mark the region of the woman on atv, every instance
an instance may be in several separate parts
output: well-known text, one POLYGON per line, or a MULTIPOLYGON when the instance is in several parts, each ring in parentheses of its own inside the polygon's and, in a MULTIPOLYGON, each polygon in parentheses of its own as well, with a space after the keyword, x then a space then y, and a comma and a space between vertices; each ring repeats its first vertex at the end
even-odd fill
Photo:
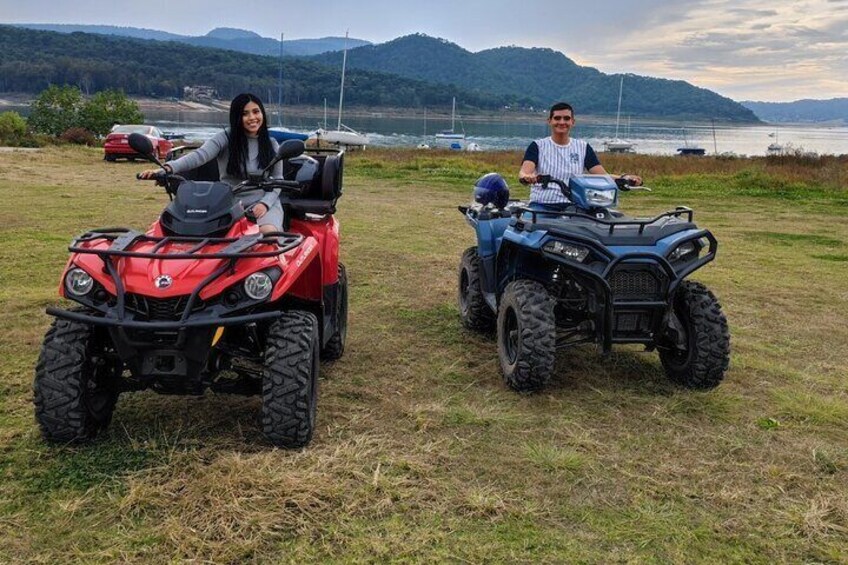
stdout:
MULTIPOLYGON (((241 93, 232 100, 229 115, 230 127, 216 134, 196 150, 178 159, 164 164, 163 168, 169 173, 179 174, 199 167, 216 158, 220 179, 234 187, 248 178, 250 174, 260 173, 274 157, 278 147, 277 142, 268 135, 266 110, 258 97, 249 93, 241 93)), ((283 211, 277 191, 268 192, 258 189, 254 191, 242 192, 239 196, 245 208, 251 208, 262 233, 282 231, 283 211)), ((282 162, 278 162, 272 172, 272 177, 283 178, 282 162)), ((140 173, 141 178, 150 178, 160 171, 151 168, 140 173)))
MULTIPOLYGON (((545 187, 538 183, 538 175, 547 175, 567 183, 571 175, 587 172, 593 174, 608 174, 600 162, 593 148, 584 141, 570 137, 570 130, 575 124, 574 111, 570 103, 558 102, 551 107, 547 122, 551 129, 551 136, 531 142, 525 153, 519 173, 519 182, 531 185, 530 203, 533 208, 559 210, 570 202, 555 183, 545 187)), ((622 175, 633 185, 638 186, 642 184, 642 179, 634 175, 622 175)))

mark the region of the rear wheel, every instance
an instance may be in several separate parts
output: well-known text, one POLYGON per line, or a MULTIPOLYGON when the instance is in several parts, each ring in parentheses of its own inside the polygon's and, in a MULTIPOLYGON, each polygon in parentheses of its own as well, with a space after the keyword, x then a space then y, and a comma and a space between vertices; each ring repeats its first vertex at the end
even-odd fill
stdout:
POLYGON ((43 436, 47 441, 67 443, 85 443, 95 438, 98 433, 108 427, 118 396, 118 379, 121 366, 119 362, 107 352, 107 345, 103 339, 99 339, 92 326, 68 320, 56 319, 46 334, 37 364, 33 389, 34 395, 35 415, 43 436))
POLYGON ((325 346, 321 352, 322 359, 331 360, 339 359, 343 355, 345 346, 347 330, 348 306, 348 286, 346 270, 343 264, 339 263, 338 268, 338 294, 337 299, 333 333, 325 346))
POLYGON ((553 370, 555 357, 555 321, 554 310, 555 302, 543 285, 534 281, 518 280, 509 284, 502 295, 497 322, 497 330, 498 352, 505 382, 513 389, 520 392, 533 392, 542 389, 548 381, 553 370))
POLYGON ((104 154, 104 159, 108 162, 113 162, 117 159, 116 158, 114 155, 106 154, 105 156, 104 154))
POLYGON ((664 348, 659 350, 660 358, 667 375, 672 381, 688 388, 699 389, 710 389, 718 386, 723 379, 729 364, 730 340, 728 325, 717 298, 705 285, 692 281, 684 281, 675 293, 674 310, 686 333, 686 349, 664 348))
POLYGON ((318 322, 313 313, 302 311, 289 311, 281 314, 280 318, 270 326, 265 353, 265 365, 263 373, 261 418, 263 433, 274 446, 289 448, 303 447, 309 443, 313 434, 317 408, 319 357, 319 337, 318 322))
POLYGON ((477 247, 470 247, 462 255, 458 275, 458 296, 461 320, 465 327, 472 330, 487 332, 492 330, 495 324, 495 315, 484 299, 480 276, 481 268, 477 247))

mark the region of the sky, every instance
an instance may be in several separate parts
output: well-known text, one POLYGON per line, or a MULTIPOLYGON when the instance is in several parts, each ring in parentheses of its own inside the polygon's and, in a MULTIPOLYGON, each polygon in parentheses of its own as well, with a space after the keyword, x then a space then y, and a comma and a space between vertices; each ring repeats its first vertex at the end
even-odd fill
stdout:
POLYGON ((561 52, 579 64, 592 66, 606 73, 626 73, 683 80, 736 100, 784 102, 807 98, 818 99, 848 97, 848 0, 600 0, 575 2, 566 0, 325 0, 295 2, 288 0, 146 0, 142 2, 111 0, 0 0, 0 23, 53 23, 113 25, 149 28, 185 35, 203 35, 215 27, 245 28, 266 37, 293 39, 344 35, 379 43, 415 32, 446 39, 472 52, 501 46, 546 47, 561 52))

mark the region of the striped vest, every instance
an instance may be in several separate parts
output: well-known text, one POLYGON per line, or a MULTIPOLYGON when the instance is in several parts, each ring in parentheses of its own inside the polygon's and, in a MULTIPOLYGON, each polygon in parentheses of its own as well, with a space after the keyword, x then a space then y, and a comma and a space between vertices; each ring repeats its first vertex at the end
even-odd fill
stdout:
MULTIPOLYGON (((587 142, 572 137, 567 145, 557 145, 550 136, 535 141, 539 149, 539 155, 535 173, 541 175, 548 175, 567 183, 571 175, 584 173, 587 142)), ((552 184, 546 189, 539 184, 534 184, 531 188, 530 202, 547 203, 565 203, 569 202, 557 185, 552 184)))

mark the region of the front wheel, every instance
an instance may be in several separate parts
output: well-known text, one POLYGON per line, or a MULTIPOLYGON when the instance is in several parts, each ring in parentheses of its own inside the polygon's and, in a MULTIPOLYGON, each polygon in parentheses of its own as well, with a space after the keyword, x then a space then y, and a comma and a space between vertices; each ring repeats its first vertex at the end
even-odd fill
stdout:
POLYGON ((289 448, 299 448, 308 444, 313 436, 317 406, 319 359, 319 333, 317 317, 309 312, 295 310, 282 313, 279 319, 271 325, 268 333, 265 354, 265 365, 263 373, 261 419, 263 433, 274 446, 289 448))
POLYGON ((554 310, 555 302, 544 286, 537 282, 528 280, 518 280, 509 284, 502 295, 497 320, 497 330, 498 352, 504 379, 508 386, 519 392, 532 392, 540 390, 546 385, 553 370, 556 346, 556 330, 554 310))
POLYGON ((114 357, 109 355, 104 338, 99 338, 93 327, 74 321, 56 319, 46 333, 37 364, 33 386, 35 415, 43 437, 48 441, 62 443, 85 443, 95 438, 99 432, 108 427, 119 394, 118 383, 121 365, 114 357))
POLYGON ((729 364, 730 348, 730 337, 727 321, 714 294, 703 284, 692 281, 684 281, 677 290, 674 301, 674 311, 683 326, 686 336, 686 349, 664 348, 659 350, 661 362, 670 380, 685 387, 695 389, 712 389, 719 385, 723 379, 729 364))

